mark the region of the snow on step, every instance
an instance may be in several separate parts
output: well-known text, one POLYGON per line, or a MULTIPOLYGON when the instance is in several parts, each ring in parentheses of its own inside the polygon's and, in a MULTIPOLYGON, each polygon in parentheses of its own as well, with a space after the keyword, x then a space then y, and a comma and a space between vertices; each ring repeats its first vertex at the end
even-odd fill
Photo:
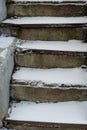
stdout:
POLYGON ((42 83, 49 84, 49 85, 52 84, 57 84, 57 86, 61 86, 62 84, 67 85, 78 85, 87 86, 87 69, 76 68, 64 69, 59 68, 53 69, 43 69, 27 68, 21 68, 15 72, 12 77, 14 81, 15 80, 20 82, 23 81, 27 83, 27 82, 29 83, 30 81, 30 83, 34 82, 34 81, 38 83, 39 81, 40 83, 40 87, 42 87, 41 83, 42 85, 42 83))
POLYGON ((71 101, 73 102, 67 102, 51 103, 37 103, 39 104, 32 102, 26 102, 22 101, 19 103, 14 103, 12 104, 12 108, 9 109, 9 113, 10 117, 6 119, 10 120, 14 120, 27 121, 44 122, 59 123, 64 123, 81 124, 87 124, 87 101, 79 102, 71 101))
POLYGON ((21 17, 14 19, 7 19, 4 21, 3 22, 3 23, 14 24, 18 24, 16 25, 23 24, 80 24, 87 23, 87 17, 85 16, 83 17, 21 17))
POLYGON ((17 47, 22 49, 23 50, 31 49, 42 50, 47 50, 62 51, 68 51, 83 52, 87 52, 87 43, 83 43, 82 41, 78 40, 72 40, 68 41, 62 41, 64 42, 60 41, 22 41, 20 42, 24 42, 19 44, 17 42, 17 47))
POLYGON ((50 1, 55 2, 67 2, 65 1, 69 2, 67 1, 72 2, 81 2, 79 1, 84 2, 86 2, 87 0, 13 0, 11 1, 18 2, 34 2, 32 1, 37 2, 52 2, 50 1))

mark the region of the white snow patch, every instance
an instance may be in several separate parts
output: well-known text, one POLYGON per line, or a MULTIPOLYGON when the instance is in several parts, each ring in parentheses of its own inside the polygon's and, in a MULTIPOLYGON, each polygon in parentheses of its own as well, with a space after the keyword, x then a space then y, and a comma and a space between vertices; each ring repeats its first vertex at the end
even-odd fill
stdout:
POLYGON ((13 47, 14 49, 15 44, 15 42, 14 44, 15 38, 13 37, 8 37, 0 36, 0 49, 1 53, 0 51, 0 57, 4 58, 8 57, 6 56, 9 55, 9 51, 10 52, 13 47))
POLYGON ((81 124, 87 124, 87 101, 79 102, 77 101, 76 103, 75 101, 69 102, 50 103, 39 103, 37 104, 33 102, 26 102, 22 101, 19 103, 14 103, 12 104, 12 108, 8 110, 11 112, 9 113, 10 117, 6 119, 12 120, 29 121, 34 121, 38 122, 37 121, 43 122, 60 123, 64 123, 81 124))
POLYGON ((78 40, 71 40, 69 41, 62 41, 64 42, 60 41, 23 41, 23 44, 20 44, 20 43, 16 45, 17 47, 22 49, 23 50, 31 49, 42 50, 47 50, 62 51, 68 51, 83 52, 87 52, 87 43, 83 43, 82 41, 78 40))
POLYGON ((8 129, 4 127, 2 128, 0 128, 0 130, 11 130, 13 129, 8 129))
POLYGON ((6 113, 8 109, 9 99, 9 89, 11 76, 14 64, 14 54, 13 56, 14 48, 14 43, 15 45, 14 40, 16 38, 6 37, 0 37, 0 127, 2 124, 2 120, 6 113))
POLYGON ((1 36, 0 39, 0 48, 6 48, 10 46, 13 42, 14 38, 12 37, 5 37, 1 36))
POLYGON ((5 20, 7 13, 6 6, 5 2, 6 4, 6 0, 0 0, 0 23, 4 18, 5 20))
POLYGON ((17 24, 76 24, 87 23, 87 17, 85 16, 83 17, 22 17, 14 19, 7 19, 2 22, 4 23, 15 24, 19 25, 17 24))
POLYGON ((6 57, 8 54, 8 49, 7 48, 0 53, 0 57, 6 58, 6 57))
POLYGON ((73 2, 79 1, 86 2, 87 0, 13 0, 11 1, 20 2, 33 2, 31 1, 38 2, 52 2, 50 1, 55 2, 62 2, 66 1, 69 2, 67 1, 71 2, 75 1, 73 2))
POLYGON ((14 80, 29 82, 29 81, 33 82, 33 81, 46 83, 47 84, 57 84, 62 85, 60 84, 69 85, 80 85, 87 86, 87 70, 81 69, 82 68, 63 69, 59 68, 53 69, 43 69, 27 68, 20 68, 19 70, 14 73, 12 77, 13 77, 14 80))

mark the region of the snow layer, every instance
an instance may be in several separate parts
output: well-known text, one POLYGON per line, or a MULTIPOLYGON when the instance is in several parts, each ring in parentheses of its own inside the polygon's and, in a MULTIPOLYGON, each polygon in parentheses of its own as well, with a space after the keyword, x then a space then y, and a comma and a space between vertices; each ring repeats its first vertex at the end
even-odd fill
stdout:
POLYGON ((0 51, 1 49, 0 57, 6 58, 6 57, 8 54, 8 49, 9 51, 11 46, 12 47, 14 48, 15 44, 13 44, 13 43, 15 39, 16 38, 10 37, 5 37, 1 36, 0 39, 0 51))
POLYGON ((0 48, 6 48, 10 46, 14 39, 13 37, 5 37, 1 36, 0 39, 0 48))
POLYGON ((6 113, 8 108, 9 98, 9 87, 10 83, 11 75, 13 69, 14 63, 14 58, 13 54, 14 48, 14 38, 8 37, 0 37, 0 52, 1 50, 0 57, 0 127, 2 124, 2 120, 6 113))
POLYGON ((1 21, 6 18, 7 10, 6 9, 6 5, 5 4, 6 0, 0 0, 0 21, 1 21))
POLYGON ((76 24, 87 23, 87 17, 85 16, 83 17, 22 17, 14 19, 8 19, 4 21, 3 22, 3 23, 16 24, 76 24))
POLYGON ((0 128, 0 130, 11 130, 13 129, 8 129, 4 127, 2 128, 0 128))
POLYGON ((62 85, 60 84, 69 85, 80 85, 87 86, 87 70, 85 70, 80 68, 64 69, 59 68, 55 69, 41 69, 25 68, 20 68, 19 70, 14 73, 12 77, 13 77, 14 80, 21 81, 30 82, 28 81, 32 82, 36 81, 37 82, 42 82, 48 84, 55 84, 62 85))
POLYGON ((87 101, 79 102, 71 101, 73 102, 67 102, 51 103, 39 103, 37 104, 33 102, 26 102, 22 101, 19 103, 14 103, 13 102, 12 107, 13 108, 9 109, 9 113, 10 117, 6 119, 14 120, 27 121, 38 121, 43 122, 60 123, 64 123, 81 124, 87 124, 87 101))
POLYGON ((29 2, 27 1, 32 2, 32 1, 39 2, 37 1, 44 2, 51 2, 49 1, 56 2, 63 2, 68 1, 70 2, 75 1, 73 2, 79 1, 86 2, 87 0, 13 0, 11 1, 20 2, 29 2))
POLYGON ((19 45, 17 42, 17 47, 22 49, 23 50, 31 49, 42 50, 47 50, 62 51, 68 51, 83 52, 87 52, 87 43, 83 43, 82 41, 76 40, 71 40, 69 41, 63 41, 65 42, 59 41, 23 41, 23 44, 19 43, 19 45))

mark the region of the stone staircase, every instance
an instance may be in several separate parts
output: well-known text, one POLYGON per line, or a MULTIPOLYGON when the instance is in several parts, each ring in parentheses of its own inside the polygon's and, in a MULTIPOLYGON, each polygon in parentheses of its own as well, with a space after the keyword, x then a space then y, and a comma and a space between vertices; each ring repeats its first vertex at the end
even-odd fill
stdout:
POLYGON ((15 64, 14 71, 12 75, 11 85, 11 89, 10 94, 11 94, 10 107, 8 113, 8 117, 6 117, 4 121, 6 126, 8 129, 23 130, 87 130, 87 84, 87 42, 86 44, 87 36, 87 7, 86 0, 54 0, 56 1, 46 0, 41 1, 33 0, 7 0, 8 14, 8 18, 2 22, 2 29, 6 31, 6 35, 10 35, 18 38, 16 45, 15 56, 15 64))

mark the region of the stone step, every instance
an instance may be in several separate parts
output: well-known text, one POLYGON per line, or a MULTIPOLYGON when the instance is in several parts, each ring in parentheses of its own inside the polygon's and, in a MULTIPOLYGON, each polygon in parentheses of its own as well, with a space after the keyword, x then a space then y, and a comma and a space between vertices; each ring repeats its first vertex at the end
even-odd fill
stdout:
POLYGON ((13 0, 15 1, 11 1, 7 3, 8 13, 8 17, 12 17, 16 16, 20 17, 33 16, 60 16, 58 17, 64 16, 62 17, 67 16, 67 17, 72 16, 83 16, 87 14, 86 7, 87 6, 85 1, 77 1, 79 0, 74 1, 70 0, 72 1, 68 0, 70 1, 65 0, 63 1, 55 0, 57 1, 45 0, 42 1, 38 0, 40 1, 34 0, 35 1, 31 0, 26 1, 24 0, 25 1, 21 0, 20 1, 18 0, 13 0))
POLYGON ((87 0, 7 0, 7 3, 12 2, 12 3, 15 2, 16 3, 17 2, 21 3, 19 2, 25 3, 23 2, 27 3, 31 3, 34 2, 38 3, 39 1, 39 3, 44 2, 44 3, 49 2, 49 3, 53 2, 64 3, 69 3, 67 2, 74 3, 86 3, 87 1, 87 0))
POLYGON ((5 123, 6 122, 9 129, 24 130, 43 130, 86 130, 87 126, 87 101, 78 102, 78 101, 65 102, 51 103, 46 103, 32 102, 23 101, 19 102, 13 102, 10 107, 8 113, 9 117, 5 119, 5 123))
POLYGON ((14 73, 12 77, 11 86, 11 95, 12 99, 17 100, 24 100, 39 101, 43 102, 44 101, 54 102, 59 101, 63 101, 80 100, 87 100, 87 69, 83 68, 84 69, 80 68, 64 69, 59 68, 53 69, 44 69, 26 68, 17 68, 17 69, 14 73))
POLYGON ((8 28, 8 30, 10 30, 12 36, 14 36, 18 37, 22 39, 29 40, 60 40, 68 40, 73 39, 82 40, 86 40, 87 32, 87 18, 86 16, 84 17, 24 17, 12 19, 8 19, 2 22, 2 28, 4 29, 8 28))
POLYGON ((24 41, 20 40, 17 42, 16 49, 15 58, 15 62, 17 66, 26 67, 43 68, 54 68, 59 67, 63 68, 78 67, 76 66, 80 67, 82 65, 87 65, 87 43, 83 43, 83 42, 79 40, 61 41, 26 41, 28 40, 24 41))

